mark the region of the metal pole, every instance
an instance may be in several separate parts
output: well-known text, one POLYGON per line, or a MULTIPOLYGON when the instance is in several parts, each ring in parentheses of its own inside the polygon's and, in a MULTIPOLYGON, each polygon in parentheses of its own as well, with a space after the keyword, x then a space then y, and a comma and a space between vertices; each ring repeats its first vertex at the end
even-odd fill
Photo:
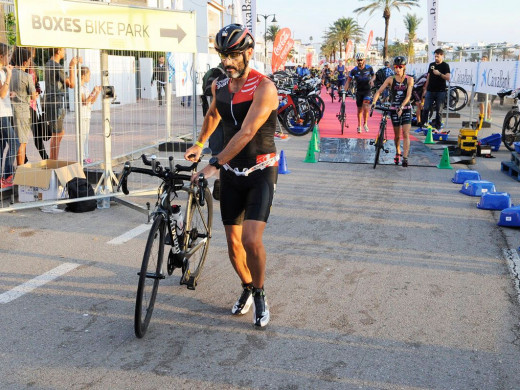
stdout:
POLYGON ((268 17, 264 16, 264 52, 265 50, 264 57, 264 74, 268 73, 267 72, 267 46, 266 35, 266 31, 267 21, 266 23, 267 18, 268 17))
MULTIPOLYGON (((113 169, 112 171, 111 148, 111 123, 110 112, 111 98, 107 96, 103 93, 102 103, 102 113, 104 141, 104 172, 103 174, 105 190, 113 193, 112 181, 113 169)), ((108 57, 108 52, 105 50, 101 50, 100 54, 101 70, 103 92, 105 91, 109 84, 108 57)))
MULTIPOLYGON (((83 152, 84 148, 81 131, 81 108, 82 104, 81 93, 81 69, 82 65, 78 62, 75 70, 75 74, 70 76, 75 78, 74 101, 75 118, 76 136, 76 141, 77 158, 80 165, 83 166, 83 161, 84 157, 83 152)), ((79 58, 79 49, 75 49, 75 56, 79 58)))
POLYGON ((450 95, 451 79, 448 83, 447 94, 447 106, 446 115, 445 130, 446 130, 448 126, 449 114, 450 108, 449 110, 450 104, 450 95))
POLYGON ((171 84, 169 80, 169 65, 167 62, 165 65, 167 69, 167 78, 165 88, 166 100, 165 98, 166 106, 166 129, 167 137, 166 141, 169 142, 172 140, 172 122, 171 89, 171 84))
POLYGON ((197 110, 196 91, 197 75, 196 68, 197 64, 196 59, 196 53, 193 53, 193 67, 192 71, 193 83, 192 100, 193 116, 193 134, 192 141, 194 144, 197 140, 197 110))

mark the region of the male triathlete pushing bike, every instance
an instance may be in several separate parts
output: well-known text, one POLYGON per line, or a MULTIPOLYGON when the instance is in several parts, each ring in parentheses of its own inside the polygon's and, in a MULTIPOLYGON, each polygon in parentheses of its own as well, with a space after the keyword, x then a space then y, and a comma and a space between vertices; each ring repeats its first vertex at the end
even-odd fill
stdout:
POLYGON ((225 229, 230 260, 242 283, 243 292, 231 310, 233 315, 245 314, 254 302, 253 324, 262 328, 268 324, 270 317, 268 306, 265 300, 264 285, 266 261, 266 255, 262 239, 274 195, 278 172, 278 159, 274 142, 277 117, 278 98, 276 86, 265 76, 249 67, 249 63, 254 51, 254 40, 248 29, 241 25, 231 24, 221 29, 216 35, 215 48, 219 54, 226 73, 215 80, 212 85, 213 100, 205 117, 197 142, 187 150, 184 157, 188 160, 195 161, 199 158, 204 143, 222 120, 224 136, 224 149, 209 160, 209 165, 192 177, 195 181, 200 173, 207 178, 213 176, 220 170, 220 200, 221 216, 225 229))

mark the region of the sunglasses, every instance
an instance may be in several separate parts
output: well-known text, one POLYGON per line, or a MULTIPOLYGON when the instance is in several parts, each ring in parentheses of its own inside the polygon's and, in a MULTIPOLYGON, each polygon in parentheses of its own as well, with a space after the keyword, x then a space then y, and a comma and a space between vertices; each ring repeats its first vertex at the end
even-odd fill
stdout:
POLYGON ((231 52, 226 54, 222 53, 218 53, 219 56, 221 60, 225 60, 227 58, 234 60, 240 57, 244 52, 243 51, 239 51, 237 52, 231 52))
POLYGON ((394 65, 394 68, 397 69, 402 69, 406 66, 402 65, 394 65))
POLYGON ((357 62, 361 62, 365 60, 363 59, 358 59, 357 62))

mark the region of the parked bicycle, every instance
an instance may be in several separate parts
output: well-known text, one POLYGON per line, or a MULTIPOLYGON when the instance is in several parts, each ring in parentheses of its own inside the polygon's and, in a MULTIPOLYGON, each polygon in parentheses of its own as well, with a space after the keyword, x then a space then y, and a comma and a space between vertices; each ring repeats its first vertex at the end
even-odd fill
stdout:
POLYGON ((139 274, 134 320, 134 329, 136 337, 141 338, 145 335, 152 315, 160 281, 166 278, 166 273, 170 276, 176 268, 180 268, 182 272, 180 280, 180 285, 186 285, 188 289, 194 290, 197 285, 207 254, 211 237, 211 230, 213 215, 213 207, 211 194, 207 186, 207 180, 200 176, 197 183, 191 183, 191 176, 196 170, 198 161, 188 166, 177 165, 173 166, 173 156, 169 156, 169 167, 163 167, 153 155, 150 161, 146 156, 141 155, 143 163, 152 169, 133 167, 129 162, 125 163, 122 175, 118 186, 125 194, 129 194, 127 180, 130 173, 141 173, 161 179, 155 208, 152 214, 152 224, 147 241, 139 274), (165 274, 163 266, 165 245, 170 247, 165 274), (182 205, 186 206, 182 215, 182 205), (183 174, 179 172, 187 172, 190 174, 183 174))
POLYGON ((497 94, 502 100, 504 97, 508 97, 514 99, 514 105, 507 113, 504 119, 502 130, 502 140, 506 148, 511 151, 515 150, 514 146, 514 142, 520 142, 520 88, 516 89, 504 89, 498 92, 497 94))
POLYGON ((372 116, 374 109, 381 110, 383 114, 380 123, 379 131, 375 140, 371 140, 370 144, 375 146, 375 154, 373 168, 375 169, 378 163, 381 150, 384 150, 385 153, 389 153, 389 150, 386 146, 386 140, 387 142, 386 133, 387 123, 390 112, 391 103, 383 103, 376 106, 372 106, 370 112, 370 117, 372 116))

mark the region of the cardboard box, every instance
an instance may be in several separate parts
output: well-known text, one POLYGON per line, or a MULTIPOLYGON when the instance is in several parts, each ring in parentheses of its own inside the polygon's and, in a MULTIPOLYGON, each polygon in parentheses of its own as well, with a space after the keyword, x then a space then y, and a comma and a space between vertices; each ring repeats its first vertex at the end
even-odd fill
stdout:
POLYGON ((28 163, 17 168, 15 174, 13 183, 18 186, 18 202, 26 202, 50 200, 55 200, 67 197, 66 190, 66 183, 75 177, 85 178, 84 173, 79 163, 75 162, 54 160, 45 160, 35 163, 28 163))

